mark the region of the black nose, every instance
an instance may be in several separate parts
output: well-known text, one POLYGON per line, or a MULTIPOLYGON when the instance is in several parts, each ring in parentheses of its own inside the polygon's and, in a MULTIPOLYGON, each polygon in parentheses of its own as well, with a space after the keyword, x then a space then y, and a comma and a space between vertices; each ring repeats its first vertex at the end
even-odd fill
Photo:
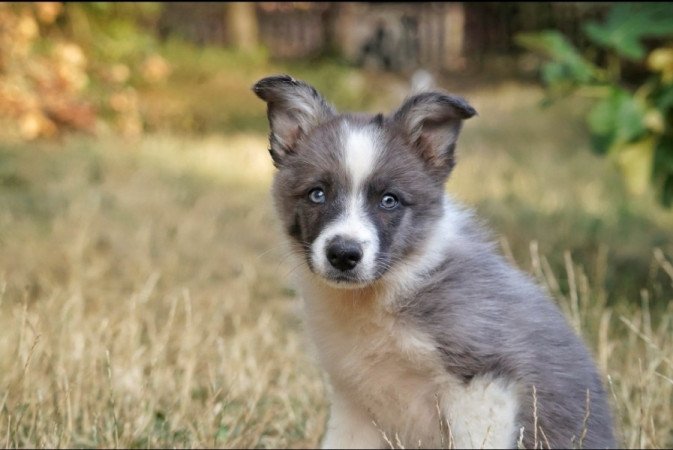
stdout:
POLYGON ((363 255, 361 246, 357 242, 337 237, 327 247, 326 252, 328 260, 333 267, 342 271, 346 271, 354 268, 362 258, 363 255))

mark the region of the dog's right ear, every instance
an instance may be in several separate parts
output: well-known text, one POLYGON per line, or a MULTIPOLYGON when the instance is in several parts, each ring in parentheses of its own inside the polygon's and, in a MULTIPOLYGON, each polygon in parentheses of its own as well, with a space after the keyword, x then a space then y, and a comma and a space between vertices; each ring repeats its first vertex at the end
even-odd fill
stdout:
POLYGON ((393 115, 393 122, 401 128, 409 144, 425 161, 430 169, 442 178, 447 178, 454 165, 454 151, 463 121, 477 114, 476 110, 463 98, 438 91, 429 91, 417 94, 407 99, 393 115))
POLYGON ((281 165, 283 159, 287 154, 292 153, 298 140, 316 126, 334 116, 337 112, 312 86, 286 75, 276 75, 259 80, 252 89, 255 94, 267 103, 267 112, 270 128, 270 153, 276 166, 281 165))

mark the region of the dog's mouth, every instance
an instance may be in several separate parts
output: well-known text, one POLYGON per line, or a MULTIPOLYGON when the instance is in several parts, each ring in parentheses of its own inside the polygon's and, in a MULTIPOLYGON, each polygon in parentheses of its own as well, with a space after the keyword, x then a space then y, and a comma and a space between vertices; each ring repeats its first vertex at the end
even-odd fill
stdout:
POLYGON ((343 277, 335 277, 333 278, 321 276, 322 280, 328 285, 340 289, 359 289, 364 288, 370 285, 374 280, 362 280, 357 278, 343 277))
POLYGON ((320 278, 324 282, 330 286, 341 289, 357 289, 369 286, 378 280, 381 276, 368 277, 364 277, 355 272, 328 271, 325 273, 318 272, 311 267, 312 272, 320 278))

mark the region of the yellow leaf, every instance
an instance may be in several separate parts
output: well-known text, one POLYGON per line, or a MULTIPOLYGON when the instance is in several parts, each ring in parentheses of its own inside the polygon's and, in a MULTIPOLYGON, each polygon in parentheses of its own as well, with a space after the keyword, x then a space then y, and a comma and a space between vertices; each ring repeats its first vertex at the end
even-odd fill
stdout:
POLYGON ((652 136, 634 143, 628 143, 620 145, 613 149, 613 154, 618 165, 625 179, 627 187, 631 193, 638 195, 645 192, 649 184, 651 175, 655 144, 655 140, 652 136))
POLYGON ((659 134, 663 134, 665 127, 665 120, 663 116, 659 110, 653 108, 648 111, 643 118, 643 122, 647 128, 659 134))
POLYGON ((668 82, 673 81, 673 48, 660 47, 651 52, 647 59, 647 64, 650 69, 655 72, 661 72, 664 82, 668 82))

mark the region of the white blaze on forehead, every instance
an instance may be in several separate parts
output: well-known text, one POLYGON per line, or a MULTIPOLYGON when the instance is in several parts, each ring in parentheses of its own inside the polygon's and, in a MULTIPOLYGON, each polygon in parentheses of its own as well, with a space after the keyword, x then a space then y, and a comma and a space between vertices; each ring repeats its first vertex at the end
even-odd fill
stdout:
POLYGON ((373 171, 377 162, 379 151, 379 147, 377 141, 377 134, 376 130, 370 127, 366 128, 355 128, 344 124, 345 138, 343 153, 344 157, 344 165, 351 178, 353 192, 357 191, 364 181, 373 171))
POLYGON ((330 223, 319 235, 312 245, 312 260, 317 271, 323 275, 332 269, 326 257, 326 247, 333 238, 339 236, 356 241, 362 246, 363 254, 362 260, 354 270, 361 279, 371 279, 375 272, 375 263, 379 248, 378 232, 367 213, 365 186, 364 182, 375 168, 379 154, 376 129, 370 128, 356 128, 344 123, 344 133, 341 168, 349 174, 350 181, 341 213, 335 222, 330 223))

